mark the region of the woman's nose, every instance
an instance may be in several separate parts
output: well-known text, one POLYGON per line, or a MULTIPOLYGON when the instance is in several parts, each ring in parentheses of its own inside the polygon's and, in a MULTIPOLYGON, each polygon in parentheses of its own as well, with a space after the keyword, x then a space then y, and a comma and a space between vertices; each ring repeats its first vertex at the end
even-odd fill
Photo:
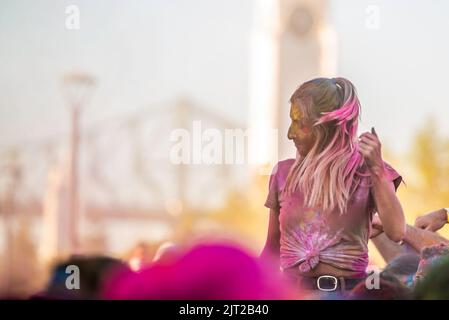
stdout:
POLYGON ((293 130, 291 128, 291 126, 288 131, 288 135, 287 133, 288 139, 293 140, 295 137, 294 133, 293 135, 293 130))

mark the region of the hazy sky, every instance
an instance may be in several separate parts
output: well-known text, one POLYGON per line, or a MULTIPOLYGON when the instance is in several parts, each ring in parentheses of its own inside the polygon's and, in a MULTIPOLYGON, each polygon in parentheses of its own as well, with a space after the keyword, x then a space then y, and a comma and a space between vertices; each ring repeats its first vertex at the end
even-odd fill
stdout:
MULTIPOLYGON (((61 93, 61 76, 68 71, 75 70, 87 71, 96 77, 98 85, 83 118, 84 123, 95 123, 107 117, 125 115, 153 103, 169 101, 181 96, 188 96, 198 103, 241 124, 246 124, 248 111, 248 97, 249 41, 255 0, 162 0, 140 1, 108 0, 0 0, 0 147, 22 141, 35 140, 68 131, 68 110, 61 93), (65 7, 71 4, 77 4, 81 12, 81 30, 65 29, 65 7)), ((449 70, 449 18, 449 1, 443 0, 330 0, 329 18, 338 33, 338 74, 352 80, 358 89, 363 108, 363 127, 375 126, 384 143, 401 151, 406 150, 414 131, 430 116, 435 117, 440 131, 449 137, 449 91, 447 87, 449 70), (368 5, 378 5, 380 16, 379 30, 365 27, 368 5)), ((148 235, 161 230, 159 225, 150 233, 146 226, 128 228, 127 232, 135 236, 124 237, 122 221, 111 244, 116 250, 129 248, 139 236, 148 235)), ((121 180, 124 191, 135 192, 131 185, 121 180)), ((35 161, 30 161, 33 171, 37 171, 35 161)), ((39 189, 43 189, 42 180, 38 180, 39 189)))
MULTIPOLYGON (((94 122, 107 116, 125 114, 157 101, 166 101, 182 95, 189 96, 199 103, 240 123, 247 121, 249 40, 254 0, 190 0, 114 1, 110 0, 70 1, 43 0, 35 1, 1 0, 0 8, 0 145, 46 136, 67 130, 67 112, 60 88, 60 77, 64 72, 76 69, 88 71, 98 79, 98 85, 84 119, 88 122, 94 122), (74 31, 65 29, 65 7, 70 4, 77 4, 81 12, 81 29, 74 31)), ((447 89, 449 65, 448 19, 449 1, 399 0, 391 1, 331 0, 330 5, 330 19, 337 31, 339 39, 338 65, 339 74, 352 80, 357 86, 363 107, 363 119, 366 126, 375 125, 380 135, 388 144, 401 150, 406 147, 415 130, 432 114, 443 131, 448 136, 449 98, 447 89), (376 30, 365 27, 367 5, 377 5, 380 10, 380 28, 376 30)))

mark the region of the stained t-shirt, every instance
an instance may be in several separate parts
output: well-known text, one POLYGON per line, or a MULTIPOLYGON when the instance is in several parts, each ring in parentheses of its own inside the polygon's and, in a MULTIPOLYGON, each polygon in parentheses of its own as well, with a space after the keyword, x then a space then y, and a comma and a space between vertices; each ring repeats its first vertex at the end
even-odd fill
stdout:
MULTIPOLYGON (((269 192, 265 203, 266 207, 276 210, 279 214, 280 238, 280 258, 281 270, 297 266, 301 273, 310 271, 320 263, 328 264, 336 268, 353 271, 357 274, 364 275, 368 264, 368 242, 371 229, 372 217, 376 210, 371 188, 371 179, 368 168, 364 164, 359 168, 360 182, 348 202, 346 211, 340 214, 338 209, 324 211, 319 208, 312 208, 304 206, 304 197, 299 188, 289 196, 282 193, 290 167, 294 164, 294 159, 280 160, 274 168, 269 180, 269 192)), ((396 190, 403 179, 397 171, 388 164, 384 162, 388 179, 394 182, 396 190)))

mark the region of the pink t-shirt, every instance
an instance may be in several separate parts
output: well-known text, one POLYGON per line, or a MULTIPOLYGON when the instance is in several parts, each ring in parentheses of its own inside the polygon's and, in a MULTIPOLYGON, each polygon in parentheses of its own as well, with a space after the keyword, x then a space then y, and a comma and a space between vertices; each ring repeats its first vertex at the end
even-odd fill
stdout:
MULTIPOLYGON (((280 260, 281 268, 285 269, 298 266, 300 273, 310 271, 320 263, 328 264, 336 268, 352 271, 361 276, 365 274, 368 263, 368 242, 371 229, 372 217, 376 210, 374 200, 370 189, 371 179, 366 165, 361 166, 358 172, 362 174, 360 183, 353 194, 349 201, 346 212, 340 214, 337 209, 325 211, 318 208, 305 208, 302 192, 298 190, 289 197, 282 193, 290 167, 294 164, 294 158, 278 162, 273 171, 269 183, 269 192, 264 206, 279 211, 280 239, 280 260)), ((403 179, 389 164, 385 163, 388 177, 394 183, 396 190, 403 179)))

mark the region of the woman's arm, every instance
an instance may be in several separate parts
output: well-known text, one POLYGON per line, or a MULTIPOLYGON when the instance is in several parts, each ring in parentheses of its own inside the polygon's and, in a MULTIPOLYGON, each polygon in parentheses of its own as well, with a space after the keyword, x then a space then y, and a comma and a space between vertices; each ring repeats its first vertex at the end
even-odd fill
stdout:
POLYGON ((373 219, 373 228, 376 234, 371 239, 387 263, 397 255, 413 251, 415 253, 419 254, 423 248, 436 245, 443 244, 449 245, 449 240, 442 237, 435 232, 418 228, 410 225, 406 225, 406 232, 403 245, 399 245, 396 243, 391 241, 383 232, 383 227, 381 221, 380 222, 376 216, 373 219))
MULTIPOLYGON (((387 264, 392 261, 395 257, 411 252, 404 245, 400 245, 392 241, 388 238, 384 232, 371 239, 371 240, 383 258, 387 264)), ((414 253, 418 254, 415 250, 414 253)))
POLYGON ((384 169, 380 169, 376 170, 373 170, 372 178, 373 186, 373 195, 379 217, 382 222, 384 232, 391 240, 397 242, 402 241, 405 235, 405 219, 402 207, 396 195, 394 183, 388 180, 384 169))
POLYGON ((394 183, 388 179, 388 175, 381 155, 381 144, 373 127, 371 134, 368 132, 361 135, 359 143, 360 151, 366 162, 371 173, 373 186, 372 191, 378 214, 383 225, 383 229, 386 235, 392 240, 398 242, 404 239, 406 229, 405 224, 405 219, 402 207, 396 195, 394 183))
POLYGON ((395 258, 400 255, 408 253, 412 253, 419 254, 411 246, 406 243, 401 245, 389 239, 387 235, 384 233, 382 223, 378 216, 374 214, 372 224, 372 232, 370 238, 373 243, 379 252, 382 256, 386 263, 388 263, 395 258))
POLYGON ((404 240, 406 242, 416 250, 419 252, 424 248, 430 246, 437 245, 442 243, 448 245, 449 245, 449 240, 446 239, 440 236, 435 232, 432 232, 427 230, 423 230, 407 224, 406 234, 404 240))
POLYGON ((268 228, 267 237, 265 245, 261 253, 260 258, 265 261, 269 261, 271 264, 273 261, 276 263, 276 267, 279 267, 280 245, 280 240, 279 217, 279 211, 272 209, 270 209, 268 228))
POLYGON ((445 224, 449 223, 448 218, 448 210, 447 208, 444 208, 437 210, 418 217, 415 221, 415 222, 414 226, 420 229, 424 229, 426 230, 435 232, 441 229, 445 224))

